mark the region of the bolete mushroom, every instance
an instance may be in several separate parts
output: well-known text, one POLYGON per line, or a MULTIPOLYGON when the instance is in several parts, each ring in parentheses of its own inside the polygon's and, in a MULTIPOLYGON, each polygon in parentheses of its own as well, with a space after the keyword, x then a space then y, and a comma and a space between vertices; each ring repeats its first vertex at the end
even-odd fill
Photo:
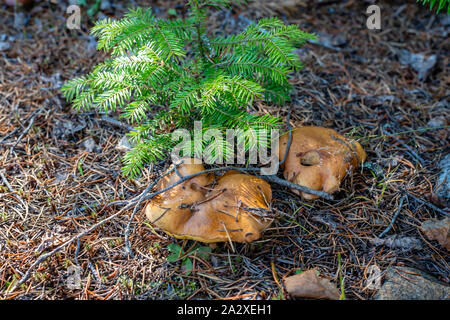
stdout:
MULTIPOLYGON (((146 207, 145 212, 150 222, 172 236, 181 239, 190 239, 208 243, 229 241, 244 242, 250 242, 259 238, 262 232, 272 221, 268 213, 272 195, 270 184, 257 177, 233 171, 229 171, 217 180, 217 183, 213 186, 214 178, 213 174, 204 173, 190 179, 154 197, 146 207)), ((184 159, 183 163, 178 168, 178 173, 172 172, 160 181, 156 186, 159 191, 171 185, 183 177, 203 171, 204 167, 200 164, 193 164, 193 159, 184 159)))
MULTIPOLYGON (((366 159, 366 153, 357 141, 346 138, 338 133, 334 130, 326 128, 314 126, 303 126, 295 129, 291 132, 292 136, 289 150, 284 163, 282 165, 284 178, 289 181, 312 189, 331 193, 339 189, 339 185, 343 178, 366 159)), ((288 132, 280 138, 279 158, 283 160, 288 144, 288 132)), ((305 200, 310 200, 318 198, 318 196, 292 189, 292 192, 302 196, 305 200)))

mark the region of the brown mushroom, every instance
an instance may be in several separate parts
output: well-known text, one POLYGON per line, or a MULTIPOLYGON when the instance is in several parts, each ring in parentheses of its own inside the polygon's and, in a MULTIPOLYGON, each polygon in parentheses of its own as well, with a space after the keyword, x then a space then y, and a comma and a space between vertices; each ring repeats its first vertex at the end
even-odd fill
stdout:
MULTIPOLYGON (((270 224, 271 220, 268 214, 272 195, 270 185, 263 180, 254 176, 240 173, 235 171, 229 171, 217 180, 217 184, 212 186, 214 175, 205 173, 190 179, 158 195, 146 206, 145 212, 150 222, 172 236, 182 239, 190 239, 209 243, 214 242, 234 241, 239 242, 250 242, 259 238, 263 230, 270 224)), ((203 171, 204 167, 200 164, 192 164, 192 159, 185 159, 183 164, 178 167, 179 174, 184 176, 203 171)), ((180 179, 176 172, 172 172, 157 185, 158 190, 162 190, 180 179)))
MULTIPOLYGON (((285 161, 282 165, 284 178, 291 182, 307 187, 311 189, 331 193, 339 189, 339 186, 344 177, 366 159, 366 153, 357 141, 346 138, 338 133, 334 130, 326 128, 313 126, 304 126, 293 130, 290 148, 285 161)), ((284 134, 280 139, 280 147, 279 158, 283 159, 288 143, 288 134, 284 134)), ((318 196, 292 189, 292 192, 300 195, 305 199, 310 200, 318 198, 318 196)))

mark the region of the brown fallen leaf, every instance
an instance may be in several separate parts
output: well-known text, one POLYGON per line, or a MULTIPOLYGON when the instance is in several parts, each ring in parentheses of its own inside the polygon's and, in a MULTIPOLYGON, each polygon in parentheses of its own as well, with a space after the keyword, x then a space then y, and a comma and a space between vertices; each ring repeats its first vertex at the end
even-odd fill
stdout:
POLYGON ((438 241, 440 245, 450 251, 450 218, 446 217, 445 219, 441 220, 436 220, 432 219, 425 221, 421 224, 421 228, 424 233, 430 240, 434 240, 438 241))
POLYGON ((283 280, 287 291, 291 296, 296 297, 308 298, 323 299, 338 300, 340 297, 339 291, 337 289, 328 279, 318 277, 315 268, 289 277, 283 280))

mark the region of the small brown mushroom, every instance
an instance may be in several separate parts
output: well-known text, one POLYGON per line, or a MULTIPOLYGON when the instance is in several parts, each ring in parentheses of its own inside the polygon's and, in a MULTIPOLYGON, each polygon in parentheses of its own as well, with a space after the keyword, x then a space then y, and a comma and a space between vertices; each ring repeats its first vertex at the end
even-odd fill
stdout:
MULTIPOLYGON (((219 178, 216 185, 212 186, 214 175, 205 173, 190 179, 158 195, 146 206, 145 212, 150 222, 172 236, 182 239, 190 239, 208 243, 229 241, 244 242, 250 242, 259 238, 262 232, 272 221, 268 215, 272 192, 269 184, 263 180, 254 176, 240 173, 235 171, 230 171, 219 178)), ((203 171, 204 167, 200 164, 192 164, 192 159, 185 159, 183 164, 178 167, 179 174, 184 176, 203 171)), ((180 179, 176 172, 172 172, 157 185, 158 190, 168 187, 180 179)))
MULTIPOLYGON (((339 189, 339 186, 344 177, 366 159, 366 153, 357 141, 345 138, 334 130, 326 128, 313 126, 304 126, 293 130, 291 143, 288 154, 285 161, 282 165, 284 178, 291 182, 316 190, 331 193, 339 189)), ((288 144, 288 134, 284 134, 280 139, 280 147, 279 158, 283 160, 288 144)), ((310 200, 318 198, 318 196, 309 194, 293 189, 292 192, 300 195, 305 199, 310 200)))

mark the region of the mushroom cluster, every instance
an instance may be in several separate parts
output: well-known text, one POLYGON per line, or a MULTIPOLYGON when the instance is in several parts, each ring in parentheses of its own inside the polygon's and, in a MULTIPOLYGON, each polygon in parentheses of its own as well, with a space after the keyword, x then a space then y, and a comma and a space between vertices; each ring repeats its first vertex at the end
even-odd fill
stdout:
MULTIPOLYGON (((254 176, 233 171, 229 171, 219 178, 211 173, 203 173, 189 179, 155 196, 145 209, 145 213, 151 223, 173 236, 180 239, 190 239, 208 243, 229 241, 244 242, 250 242, 258 239, 263 231, 273 221, 270 217, 270 206, 272 195, 271 187, 266 181, 254 176)), ((185 177, 205 170, 202 164, 195 164, 193 159, 183 159, 183 163, 170 173, 159 181, 157 185, 157 190, 163 190, 185 177)))
MULTIPOLYGON (((334 130, 326 128, 313 126, 303 126, 295 129, 291 131, 291 143, 288 147, 289 136, 287 133, 280 138, 280 147, 279 158, 283 160, 287 148, 289 147, 288 153, 282 166, 284 178, 289 181, 312 189, 331 193, 338 190, 341 182, 346 175, 351 173, 360 164, 366 160, 366 153, 358 142, 347 138, 341 135, 334 130)), ((292 192, 302 196, 306 200, 316 199, 318 196, 292 189, 292 192)))
MULTIPOLYGON (((208 243, 229 241, 244 242, 251 242, 260 238, 262 232, 272 222, 271 211, 272 190, 269 184, 260 178, 235 171, 229 171, 222 176, 206 171, 203 165, 191 158, 185 158, 180 165, 172 166, 158 182, 156 187, 159 192, 145 208, 146 215, 152 224, 178 239, 190 239, 208 243)), ((284 178, 293 183, 315 190, 331 193, 339 189, 340 184, 344 177, 358 167, 366 158, 366 153, 358 142, 338 134, 335 130, 320 127, 306 126, 291 130, 291 139, 289 144, 289 134, 283 135, 280 139, 279 159, 285 159, 282 165, 284 178)), ((308 200, 316 199, 318 196, 292 188, 293 192, 308 200)))

